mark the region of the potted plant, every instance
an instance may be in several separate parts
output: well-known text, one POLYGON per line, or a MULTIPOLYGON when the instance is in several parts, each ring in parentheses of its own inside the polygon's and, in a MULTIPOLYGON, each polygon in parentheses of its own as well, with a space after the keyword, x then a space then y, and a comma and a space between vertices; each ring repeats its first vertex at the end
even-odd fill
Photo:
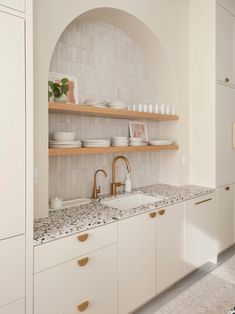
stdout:
POLYGON ((59 82, 48 81, 49 88, 48 93, 48 100, 50 100, 53 95, 54 98, 53 100, 56 102, 66 103, 67 99, 67 93, 69 89, 69 80, 66 78, 64 78, 59 82))

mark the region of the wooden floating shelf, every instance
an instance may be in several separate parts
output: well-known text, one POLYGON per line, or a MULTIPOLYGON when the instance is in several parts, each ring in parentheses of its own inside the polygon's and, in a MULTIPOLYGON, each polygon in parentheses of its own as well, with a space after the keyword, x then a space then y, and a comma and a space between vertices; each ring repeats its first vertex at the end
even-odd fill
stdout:
POLYGON ((49 112, 68 113, 74 113, 89 116, 103 117, 114 118, 129 119, 142 120, 165 121, 176 121, 180 118, 176 115, 168 115, 151 113, 126 110, 120 109, 100 108, 87 105, 65 104, 57 103, 53 103, 49 102, 49 112))
POLYGON ((96 148, 98 147, 90 148, 59 148, 55 149, 49 148, 49 155, 50 157, 55 156, 76 155, 89 154, 93 154, 114 153, 135 152, 157 151, 174 150, 178 150, 178 145, 163 145, 159 146, 142 146, 136 147, 138 146, 116 147, 104 147, 96 148))

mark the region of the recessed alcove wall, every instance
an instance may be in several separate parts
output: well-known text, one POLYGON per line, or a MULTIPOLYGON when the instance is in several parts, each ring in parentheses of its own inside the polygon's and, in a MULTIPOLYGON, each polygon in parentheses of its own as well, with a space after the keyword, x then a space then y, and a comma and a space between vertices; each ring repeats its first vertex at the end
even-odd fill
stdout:
MULTIPOLYGON (((76 76, 78 80, 79 99, 81 103, 88 98, 95 98, 112 100, 119 99, 129 104, 150 103, 155 103, 158 99, 156 84, 150 67, 141 48, 121 30, 107 23, 93 20, 83 21, 76 19, 65 30, 58 41, 51 60, 50 71, 76 76)), ((71 156, 50 158, 49 169, 49 197, 59 196, 65 199, 91 195, 94 171, 103 167, 108 173, 108 179, 99 179, 104 193, 110 193, 111 167, 113 156, 108 154, 99 156, 71 156)), ((49 131, 74 131, 78 138, 107 138, 113 136, 128 136, 128 121, 116 119, 85 117, 69 114, 49 113, 49 131)), ((132 182, 134 187, 157 183, 159 178, 159 152, 147 152, 145 153, 133 153, 126 155, 131 162, 132 170, 132 182)), ((155 122, 147 122, 150 139, 159 137, 159 124, 155 122)), ((124 182, 126 169, 119 164, 118 176, 120 180, 124 182)))

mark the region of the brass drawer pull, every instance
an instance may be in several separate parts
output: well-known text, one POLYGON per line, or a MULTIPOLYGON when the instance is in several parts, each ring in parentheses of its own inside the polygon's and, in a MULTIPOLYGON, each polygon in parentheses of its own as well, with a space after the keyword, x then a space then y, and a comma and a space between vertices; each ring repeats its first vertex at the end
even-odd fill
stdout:
POLYGON ((163 210, 160 210, 159 209, 158 214, 162 216, 163 215, 165 214, 165 209, 161 209, 163 210))
POLYGON ((226 192, 227 191, 231 190, 230 189, 229 185, 228 187, 225 187, 226 192))
POLYGON ((157 214, 156 212, 152 212, 150 214, 149 212, 149 216, 152 218, 155 218, 157 214))
POLYGON ((84 312, 88 307, 89 305, 89 301, 86 301, 82 303, 77 306, 77 307, 80 312, 84 312))
POLYGON ((78 262, 79 266, 83 267, 84 266, 88 263, 89 259, 88 257, 84 257, 86 258, 79 259, 78 262))
POLYGON ((212 198, 208 198, 210 199, 206 199, 202 201, 197 202, 193 205, 198 205, 212 200, 212 198))
POLYGON ((231 81, 230 80, 227 76, 225 79, 226 84, 227 83, 231 81))
POLYGON ((88 238, 89 234, 88 233, 84 233, 84 234, 77 236, 77 239, 81 242, 85 242, 88 238))

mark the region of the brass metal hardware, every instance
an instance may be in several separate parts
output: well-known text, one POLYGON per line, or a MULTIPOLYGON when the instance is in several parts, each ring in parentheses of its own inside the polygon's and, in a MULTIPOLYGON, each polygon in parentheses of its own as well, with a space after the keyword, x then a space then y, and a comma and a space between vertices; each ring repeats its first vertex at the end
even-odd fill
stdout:
POLYGON ((206 199, 202 201, 197 202, 193 205, 198 205, 212 200, 212 198, 208 198, 210 199, 206 199))
POLYGON ((231 81, 230 80, 227 76, 224 81, 227 83, 231 81))
POLYGON ((225 190, 229 191, 230 189, 229 185, 228 187, 225 187, 225 190))
POLYGON ((156 212, 152 212, 150 214, 149 212, 149 216, 152 218, 155 218, 157 214, 156 212))
POLYGON ((88 307, 89 305, 89 301, 86 301, 82 303, 77 306, 77 307, 80 312, 84 312, 88 307))
POLYGON ((84 234, 77 236, 77 238, 80 242, 84 242, 88 239, 89 235, 88 233, 84 233, 84 234))
POLYGON ((162 216, 163 215, 165 214, 165 209, 162 209, 158 211, 158 214, 162 216))
POLYGON ((116 182, 116 177, 115 166, 118 159, 119 161, 119 159, 124 161, 126 165, 127 170, 130 174, 131 170, 130 163, 128 159, 126 157, 122 156, 118 156, 114 158, 112 164, 112 178, 111 189, 111 193, 112 195, 116 195, 116 188, 124 185, 124 184, 120 182, 116 182))
POLYGON ((106 171, 102 169, 99 169, 95 172, 94 177, 93 192, 93 193, 92 197, 96 199, 101 192, 101 189, 99 185, 98 189, 96 183, 96 178, 98 173, 101 172, 105 175, 106 178, 107 176, 107 175, 106 171))
POLYGON ((84 266, 88 263, 89 259, 88 257, 84 257, 86 258, 79 259, 78 262, 79 266, 83 267, 84 266))

